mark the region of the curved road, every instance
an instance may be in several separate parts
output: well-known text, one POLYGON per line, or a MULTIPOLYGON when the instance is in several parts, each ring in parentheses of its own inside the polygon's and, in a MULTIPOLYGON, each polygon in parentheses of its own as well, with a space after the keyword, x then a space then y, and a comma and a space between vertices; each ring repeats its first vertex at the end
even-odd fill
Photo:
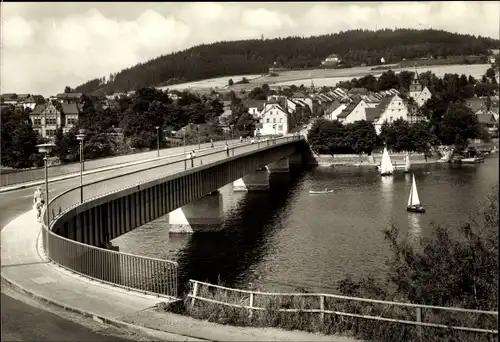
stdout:
MULTIPOLYGON (((29 297, 20 294, 4 285, 1 296, 2 306, 1 310, 2 318, 2 341, 67 341, 71 340, 80 341, 94 341, 111 340, 109 336, 94 332, 104 327, 95 327, 95 323, 86 321, 67 312, 46 312, 57 310, 46 304, 42 304, 29 297)), ((27 188, 0 193, 0 227, 2 228, 16 217, 32 208, 32 198, 35 186, 27 188)), ((184 161, 181 155, 124 167, 114 170, 100 172, 83 176, 83 183, 87 183, 120 175, 128 171, 141 170, 156 165, 166 164, 170 161, 184 161)), ((63 192, 80 184, 79 176, 68 179, 54 182, 49 184, 50 199, 63 192)), ((171 166, 166 166, 142 172, 140 177, 156 177, 184 169, 184 162, 180 162, 171 166)), ((203 157, 203 155, 212 151, 197 150, 195 146, 186 147, 187 152, 194 149, 198 152, 196 165, 202 161, 206 163, 226 157, 225 151, 212 155, 203 157)), ((104 190, 111 190, 132 184, 138 176, 130 176, 123 179, 118 178, 105 183, 111 187, 104 190)), ((97 187, 91 190, 92 194, 85 194, 85 197, 95 195, 103 192, 103 188, 97 187)), ((183 147, 171 149, 170 155, 184 151, 183 147)), ((129 340, 115 337, 113 341, 127 341, 129 340)), ((246 148, 242 152, 258 147, 254 145, 246 148)), ((118 331, 108 332, 114 335, 121 333, 118 331)), ((135 335, 130 340, 139 338, 135 335)))
MULTIPOLYGON (((35 300, 9 288, 7 284, 2 284, 1 303, 1 322, 2 326, 1 341, 130 341, 137 340, 138 335, 126 336, 130 339, 115 337, 108 334, 116 335, 124 333, 115 329, 105 327, 97 323, 79 316, 35 300)), ((27 188, 0 193, 0 227, 2 228, 16 217, 32 208, 32 198, 35 186, 27 188)), ((184 156, 177 156, 160 160, 87 175, 82 178, 85 183, 116 176, 128 171, 138 170, 162 163, 166 163, 166 159, 179 160, 184 156)), ((79 185, 79 176, 48 184, 51 198, 66 190, 79 185)), ((183 147, 170 149, 169 155, 183 152, 183 147)), ((189 151, 199 146, 190 146, 185 149, 189 151)), ((203 154, 203 147, 199 155, 203 154)))

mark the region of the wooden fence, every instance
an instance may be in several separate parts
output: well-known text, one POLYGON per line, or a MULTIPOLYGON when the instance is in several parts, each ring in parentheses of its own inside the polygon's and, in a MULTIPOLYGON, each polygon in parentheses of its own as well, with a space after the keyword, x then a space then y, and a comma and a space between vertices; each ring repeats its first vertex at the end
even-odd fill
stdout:
MULTIPOLYGON (((450 329, 480 333, 498 334, 498 312, 448 307, 444 307, 378 300, 330 294, 312 293, 272 293, 234 289, 198 281, 190 280, 191 289, 188 296, 192 308, 196 300, 215 304, 247 310, 251 319, 254 311, 264 311, 269 309, 264 305, 257 304, 257 296, 277 300, 287 297, 297 298, 302 304, 300 308, 282 308, 272 309, 280 312, 301 313, 311 313, 318 314, 322 323, 327 315, 336 315, 371 320, 411 325, 416 326, 418 335, 422 335, 422 327, 428 327, 450 329), (361 314, 358 310, 351 310, 359 312, 346 312, 335 309, 335 305, 327 304, 334 300, 346 301, 352 304, 356 303, 363 304, 367 306, 377 304, 395 309, 405 308, 413 311, 414 320, 361 314), (460 326, 435 322, 424 321, 423 310, 431 311, 433 317, 454 313, 474 315, 484 315, 480 321, 484 322, 490 320, 490 328, 484 328, 460 326), (232 302, 203 297, 203 289, 211 291, 225 292, 234 296, 232 302)), ((450 322, 456 322, 456 318, 448 318, 450 322)), ((221 297, 228 298, 231 296, 217 296, 221 297)))

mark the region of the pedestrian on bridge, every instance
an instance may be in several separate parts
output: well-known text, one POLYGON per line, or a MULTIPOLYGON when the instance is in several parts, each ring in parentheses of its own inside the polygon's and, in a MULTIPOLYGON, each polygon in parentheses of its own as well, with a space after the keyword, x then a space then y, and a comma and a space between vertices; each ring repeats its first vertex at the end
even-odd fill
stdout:
POLYGON ((239 140, 240 138, 240 143, 244 142, 243 141, 243 137, 241 135, 240 137, 239 140))
POLYGON ((33 197, 33 201, 34 205, 35 205, 43 199, 43 192, 41 191, 41 187, 37 187, 37 188, 34 193, 33 197))
POLYGON ((36 203, 37 217, 37 221, 40 222, 41 222, 41 215, 42 209, 45 203, 45 202, 43 199, 36 203))
POLYGON ((225 150, 228 157, 229 157, 229 148, 227 142, 226 143, 224 149, 225 150))
POLYGON ((196 156, 196 154, 194 150, 191 152, 191 164, 193 168, 194 166, 194 159, 196 156))
POLYGON ((214 144, 213 139, 210 139, 211 147, 212 148, 214 148, 214 144))

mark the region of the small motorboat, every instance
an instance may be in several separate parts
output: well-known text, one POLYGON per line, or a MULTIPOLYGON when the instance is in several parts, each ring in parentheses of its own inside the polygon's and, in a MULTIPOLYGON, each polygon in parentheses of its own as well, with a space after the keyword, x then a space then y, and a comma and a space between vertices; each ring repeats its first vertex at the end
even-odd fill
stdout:
POLYGON ((421 203, 419 197, 415 179, 414 175, 413 173, 413 178, 412 185, 410 191, 407 209, 408 212, 417 213, 425 213, 425 209, 421 203))
POLYGON ((325 188, 324 190, 310 190, 309 193, 312 194, 325 194, 332 193, 335 191, 330 189, 325 188))

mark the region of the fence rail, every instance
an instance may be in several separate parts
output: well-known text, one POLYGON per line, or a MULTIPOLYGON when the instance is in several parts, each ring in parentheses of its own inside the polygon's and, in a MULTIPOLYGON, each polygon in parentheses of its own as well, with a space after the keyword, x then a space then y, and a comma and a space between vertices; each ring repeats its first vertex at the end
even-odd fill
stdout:
MULTIPOLYGON (((152 158, 156 158, 158 151, 153 149, 152 151, 140 152, 132 154, 95 159, 86 160, 84 165, 86 171, 93 170, 100 168, 119 165, 120 164, 143 161, 146 162, 152 158)), ((32 169, 0 174, 0 186, 5 186, 45 179, 44 167, 40 168, 32 169)), ((78 162, 61 165, 56 165, 48 168, 49 177, 55 177, 67 175, 73 173, 78 173, 80 170, 80 163, 78 162)), ((171 153, 172 149, 179 149, 180 145, 175 147, 160 149, 160 157, 167 157, 171 153)), ((200 145, 202 149, 209 148, 210 143, 203 143, 201 144, 185 146, 188 148, 199 147, 200 145)), ((220 148, 223 144, 224 140, 219 141, 213 143, 220 148)), ((238 140, 232 140, 229 142, 235 142, 238 140)))
MULTIPOLYGON (((496 328, 498 324, 498 312, 450 307, 443 307, 400 302, 395 302, 339 295, 318 293, 275 293, 254 291, 235 289, 189 279, 191 289, 187 296, 190 300, 191 308, 195 305, 195 300, 246 310, 251 318, 254 311, 265 311, 269 309, 264 305, 258 305, 258 298, 278 301, 290 297, 297 299, 301 302, 300 308, 285 308, 281 307, 271 309, 279 312, 296 313, 308 313, 317 314, 323 323, 326 315, 333 315, 411 325, 417 326, 418 328, 425 327, 441 328, 473 332, 481 333, 498 334, 498 330, 494 329, 460 326, 435 322, 427 322, 423 320, 423 309, 433 312, 430 316, 435 316, 436 312, 457 313, 479 315, 484 315, 488 319, 492 319, 491 326, 496 328), (415 320, 400 318, 386 317, 362 314, 358 312, 348 312, 336 310, 334 306, 346 307, 346 304, 364 303, 367 305, 378 304, 394 308, 406 308, 414 311, 415 320), (210 293, 214 289, 233 295, 234 302, 223 301, 212 298, 207 298, 202 295, 204 289, 210 293), (344 301, 344 305, 332 305, 329 301, 344 301)), ((270 303, 262 299, 260 303, 270 303)))
POLYGON ((43 248, 48 258, 64 268, 87 277, 109 284, 158 296, 178 298, 178 266, 176 262, 134 255, 88 245, 60 236, 52 232, 51 228, 55 222, 70 209, 79 205, 84 202, 115 192, 134 187, 152 180, 164 178, 167 174, 172 174, 202 165, 221 160, 227 157, 245 153, 266 147, 303 139, 298 136, 291 136, 277 139, 239 145, 226 151, 216 148, 195 158, 187 160, 184 156, 174 157, 169 161, 161 160, 148 165, 148 169, 144 170, 142 165, 136 169, 121 175, 85 184, 83 188, 75 187, 53 198, 43 212, 42 237, 43 248))

